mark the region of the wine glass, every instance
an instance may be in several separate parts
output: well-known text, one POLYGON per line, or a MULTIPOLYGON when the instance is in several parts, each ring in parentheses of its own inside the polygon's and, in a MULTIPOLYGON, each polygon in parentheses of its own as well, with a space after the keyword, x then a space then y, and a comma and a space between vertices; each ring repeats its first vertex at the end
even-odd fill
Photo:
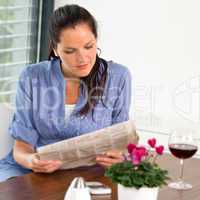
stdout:
POLYGON ((187 159, 191 157, 196 153, 198 148, 195 140, 192 133, 182 131, 184 132, 175 132, 170 135, 168 143, 169 149, 173 156, 174 156, 180 159, 181 170, 180 171, 180 175, 177 181, 176 182, 172 182, 168 184, 169 187, 174 189, 181 190, 187 190, 192 188, 192 185, 188 183, 183 180, 184 158, 185 159, 187 159))

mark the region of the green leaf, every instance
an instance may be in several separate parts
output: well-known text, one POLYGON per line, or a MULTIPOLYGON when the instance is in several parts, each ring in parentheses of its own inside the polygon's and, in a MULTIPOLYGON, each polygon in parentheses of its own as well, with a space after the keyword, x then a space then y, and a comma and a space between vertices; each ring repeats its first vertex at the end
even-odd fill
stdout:
POLYGON ((106 169, 105 176, 110 178, 113 182, 122 184, 123 185, 127 187, 132 187, 139 188, 144 186, 149 187, 161 187, 161 186, 166 184, 166 180, 169 179, 167 170, 160 169, 158 165, 152 164, 149 162, 144 162, 146 161, 141 162, 139 166, 135 167, 130 161, 126 161, 126 162, 114 164, 110 168, 106 169))

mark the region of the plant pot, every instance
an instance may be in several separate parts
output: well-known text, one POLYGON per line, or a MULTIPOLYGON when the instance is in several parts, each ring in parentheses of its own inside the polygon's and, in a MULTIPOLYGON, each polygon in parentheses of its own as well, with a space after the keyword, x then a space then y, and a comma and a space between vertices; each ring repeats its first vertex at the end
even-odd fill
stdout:
POLYGON ((159 187, 150 188, 146 187, 143 187, 139 189, 137 189, 133 187, 124 187, 123 185, 119 184, 118 185, 118 200, 157 200, 158 193, 159 191, 159 187))

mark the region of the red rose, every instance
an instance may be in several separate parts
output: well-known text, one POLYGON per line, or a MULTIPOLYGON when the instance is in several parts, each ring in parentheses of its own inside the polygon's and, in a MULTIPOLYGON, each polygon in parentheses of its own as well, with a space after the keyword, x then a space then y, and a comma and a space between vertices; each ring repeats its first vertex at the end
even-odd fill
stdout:
POLYGON ((148 140, 148 144, 153 148, 154 148, 156 144, 156 140, 157 139, 153 138, 148 140))
POLYGON ((137 148, 136 147, 136 145, 131 143, 129 145, 128 143, 127 149, 130 155, 132 153, 133 149, 137 148))
POLYGON ((148 155, 148 153, 145 147, 141 146, 139 147, 135 147, 132 151, 131 155, 132 163, 135 165, 139 165, 140 163, 143 159, 144 158, 148 155))
POLYGON ((164 150, 164 146, 163 145, 159 145, 161 146, 156 147, 156 152, 160 155, 162 155, 164 150))

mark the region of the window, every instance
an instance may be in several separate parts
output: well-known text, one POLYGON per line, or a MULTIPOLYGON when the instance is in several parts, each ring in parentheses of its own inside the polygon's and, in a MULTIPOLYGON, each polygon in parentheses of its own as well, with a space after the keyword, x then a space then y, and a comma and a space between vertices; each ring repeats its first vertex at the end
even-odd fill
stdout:
POLYGON ((39 58, 38 59, 39 50, 38 52, 39 44, 39 39, 38 35, 40 35, 38 29, 40 21, 41 6, 41 2, 38 0, 1 0, 0 3, 0 102, 11 102, 15 94, 15 88, 17 79, 21 71, 26 65, 26 64, 36 62, 39 58))

